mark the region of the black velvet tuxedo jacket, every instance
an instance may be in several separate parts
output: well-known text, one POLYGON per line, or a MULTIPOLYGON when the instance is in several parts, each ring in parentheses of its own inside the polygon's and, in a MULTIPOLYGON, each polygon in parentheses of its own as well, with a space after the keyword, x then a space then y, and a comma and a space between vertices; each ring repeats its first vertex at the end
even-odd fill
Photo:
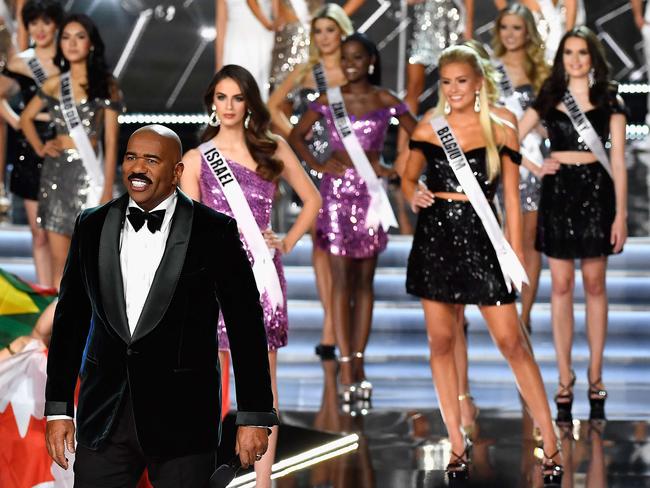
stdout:
POLYGON ((131 336, 127 319, 119 254, 120 236, 128 202, 128 194, 103 206, 85 211, 78 217, 61 285, 48 359, 45 415, 74 415, 74 391, 78 376, 81 380, 77 414, 77 438, 80 445, 98 450, 109 435, 125 391, 129 388, 138 439, 145 454, 153 456, 179 456, 213 450, 218 446, 220 421, 220 370, 218 358, 217 325, 220 309, 226 320, 235 375, 238 407, 237 423, 241 425, 275 425, 278 419, 274 412, 262 310, 254 277, 234 220, 190 199, 180 191, 165 250, 135 330, 131 336), (84 348, 87 352, 83 369, 79 372, 84 348))

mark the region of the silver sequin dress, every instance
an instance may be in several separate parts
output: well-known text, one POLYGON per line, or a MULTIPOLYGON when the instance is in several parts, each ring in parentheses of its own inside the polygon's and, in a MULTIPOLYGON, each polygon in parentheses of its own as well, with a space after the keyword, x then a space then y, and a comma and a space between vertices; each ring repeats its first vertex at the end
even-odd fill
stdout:
POLYGON ((459 42, 463 34, 465 22, 465 13, 454 0, 425 0, 414 6, 413 17, 413 29, 410 44, 408 60, 410 64, 420 64, 426 66, 431 66, 437 64, 439 56, 444 49, 459 42))
MULTIPOLYGON (((56 158, 48 156, 44 159, 40 182, 40 188, 38 198, 38 214, 37 221, 41 227, 49 231, 69 236, 73 234, 75 218, 85 208, 89 187, 89 179, 78 151, 74 149, 66 149, 56 158)), ((105 108, 120 111, 124 108, 121 102, 101 99, 84 100, 76 106, 85 130, 91 140, 95 138, 100 139, 103 132, 103 116, 105 108)), ((49 114, 54 124, 57 135, 69 135, 68 129, 62 114, 60 103, 58 99, 47 95, 39 90, 39 96, 46 101, 49 114)))

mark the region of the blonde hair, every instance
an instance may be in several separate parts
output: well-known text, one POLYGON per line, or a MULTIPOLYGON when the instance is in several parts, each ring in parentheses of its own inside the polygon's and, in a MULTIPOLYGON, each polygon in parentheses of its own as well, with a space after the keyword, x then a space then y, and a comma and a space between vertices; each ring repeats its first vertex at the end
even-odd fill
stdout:
POLYGON ((353 23, 340 5, 333 3, 327 3, 317 10, 313 15, 311 22, 310 36, 309 55, 308 61, 304 66, 303 76, 315 65, 319 63, 321 54, 314 40, 314 30, 316 21, 320 19, 330 19, 336 23, 340 30, 342 39, 348 36, 354 32, 353 23))
POLYGON ((499 74, 493 64, 488 52, 480 42, 473 39, 469 39, 460 44, 468 47, 476 52, 480 59, 482 65, 488 98, 491 104, 497 103, 501 96, 500 89, 498 84, 499 74))
MULTIPOLYGON (((489 83, 483 69, 483 65, 478 54, 472 48, 462 45, 458 45, 447 48, 443 51, 440 57, 438 65, 440 73, 446 65, 454 63, 463 63, 469 65, 475 73, 484 80, 481 87, 479 96, 481 109, 479 115, 480 123, 486 143, 486 163, 488 176, 491 181, 495 179, 500 172, 501 165, 501 161, 492 126, 492 122, 501 127, 504 127, 499 119, 490 113, 490 102, 487 87, 489 83)), ((439 100, 434 112, 434 116, 444 116, 444 111, 447 100, 442 91, 442 85, 440 85, 439 92, 439 100)))
POLYGON ((495 21, 492 44, 495 56, 499 58, 506 54, 506 49, 501 40, 499 33, 502 19, 507 15, 515 15, 519 17, 525 22, 527 37, 525 45, 525 53, 524 70, 533 88, 534 94, 538 93, 543 83, 550 74, 550 67, 545 60, 544 44, 538 31, 534 17, 531 11, 525 6, 521 4, 515 3, 500 11, 495 21))

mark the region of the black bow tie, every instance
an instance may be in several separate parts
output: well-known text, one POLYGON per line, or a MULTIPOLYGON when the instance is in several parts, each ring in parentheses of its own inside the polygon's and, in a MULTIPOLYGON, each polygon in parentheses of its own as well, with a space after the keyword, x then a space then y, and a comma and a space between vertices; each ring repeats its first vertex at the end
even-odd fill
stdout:
POLYGON ((165 210, 160 210, 149 212, 145 212, 136 207, 129 207, 129 212, 127 217, 136 232, 138 232, 143 226, 146 220, 148 229, 152 234, 160 230, 162 225, 165 213, 165 210))

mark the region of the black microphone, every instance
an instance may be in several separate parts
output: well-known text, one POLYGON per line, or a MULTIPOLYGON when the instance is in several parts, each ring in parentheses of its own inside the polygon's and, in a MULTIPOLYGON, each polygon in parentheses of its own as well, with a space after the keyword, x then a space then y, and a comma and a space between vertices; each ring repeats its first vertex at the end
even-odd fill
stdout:
POLYGON ((226 464, 220 465, 212 475, 209 481, 209 488, 226 488, 242 468, 239 456, 235 456, 226 464))

